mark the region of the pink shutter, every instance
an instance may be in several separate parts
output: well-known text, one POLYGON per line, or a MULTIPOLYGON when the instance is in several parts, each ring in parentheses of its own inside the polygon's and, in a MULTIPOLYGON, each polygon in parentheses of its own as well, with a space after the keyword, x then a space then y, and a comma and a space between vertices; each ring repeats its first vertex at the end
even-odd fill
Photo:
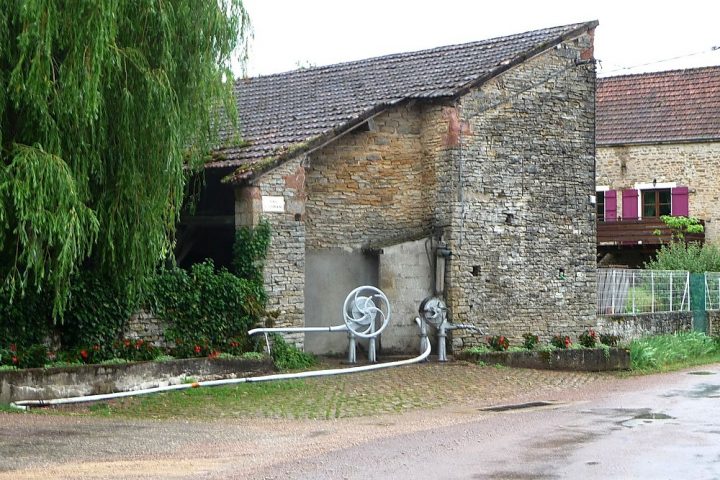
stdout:
POLYGON ((677 187, 671 189, 671 214, 674 216, 689 216, 689 191, 688 187, 677 187))
POLYGON ((617 220, 617 192, 614 190, 609 190, 605 192, 605 204, 604 221, 609 222, 613 222, 617 220))
POLYGON ((634 189, 622 190, 622 218, 625 220, 638 220, 638 190, 634 189))

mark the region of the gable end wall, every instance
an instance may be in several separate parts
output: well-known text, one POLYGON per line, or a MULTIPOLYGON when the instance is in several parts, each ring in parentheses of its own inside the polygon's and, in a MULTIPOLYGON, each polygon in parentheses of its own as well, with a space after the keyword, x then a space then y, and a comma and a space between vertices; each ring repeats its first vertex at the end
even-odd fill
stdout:
MULTIPOLYGON (((523 63, 471 92, 460 100, 461 121, 468 125, 455 152, 456 197, 451 200, 452 223, 448 236, 453 255, 448 267, 448 302, 453 322, 478 324, 490 335, 507 335, 517 343, 525 332, 535 333, 546 339, 556 334, 576 336, 595 323, 596 276, 595 213, 589 197, 594 194, 594 97, 595 75, 593 64, 575 65, 575 61, 591 46, 592 38, 586 34, 523 63)), ((455 332, 454 347, 484 342, 484 337, 461 330, 455 332)))

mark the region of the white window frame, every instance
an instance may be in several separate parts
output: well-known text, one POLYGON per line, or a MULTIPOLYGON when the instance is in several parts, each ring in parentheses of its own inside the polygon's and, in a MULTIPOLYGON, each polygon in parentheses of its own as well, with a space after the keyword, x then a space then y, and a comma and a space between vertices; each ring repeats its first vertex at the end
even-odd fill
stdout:
MULTIPOLYGON (((642 190, 668 189, 672 189, 677 187, 677 182, 650 182, 648 183, 635 183, 633 188, 639 191, 637 200, 638 204, 637 210, 638 214, 638 219, 642 221, 642 190)), ((671 202, 671 209, 672 207, 672 200, 671 202)), ((672 216, 672 210, 671 213, 672 216)))
MULTIPOLYGON (((606 185, 602 185, 600 186, 596 186, 595 191, 597 192, 595 193, 602 192, 606 192, 610 190, 610 187, 606 185)), ((597 205, 597 195, 591 197, 591 202, 593 205, 597 205)), ((605 211, 603 211, 603 218, 605 218, 605 211)), ((606 210, 606 206, 605 204, 605 208, 606 210)))

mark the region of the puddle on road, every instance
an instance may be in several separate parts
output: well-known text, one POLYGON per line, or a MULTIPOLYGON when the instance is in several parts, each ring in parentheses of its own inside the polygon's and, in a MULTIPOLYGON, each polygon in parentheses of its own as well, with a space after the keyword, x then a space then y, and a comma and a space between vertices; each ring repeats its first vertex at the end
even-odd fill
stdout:
POLYGON ((628 409, 619 408, 617 409, 603 409, 587 410, 582 413, 586 413, 598 415, 615 419, 615 423, 623 427, 632 428, 642 424, 651 424, 658 420, 672 420, 676 418, 661 412, 653 412, 650 408, 628 409))
POLYGON ((674 390, 662 395, 665 397, 671 397, 684 396, 690 398, 720 398, 720 384, 712 384, 704 383, 697 385, 693 390, 674 390))
POLYGON ((630 419, 619 423, 624 427, 633 428, 642 424, 652 424, 656 420, 671 420, 676 418, 663 413, 657 412, 653 412, 648 410, 648 411, 642 413, 638 413, 630 419))
POLYGON ((543 407, 554 406, 558 406, 562 403, 543 401, 536 401, 534 402, 530 402, 518 404, 514 404, 480 408, 479 411, 499 412, 503 412, 516 410, 538 408, 543 407))
POLYGON ((690 372, 687 374, 692 375, 700 375, 698 376, 707 375, 713 375, 717 374, 715 372, 703 371, 696 371, 694 372, 690 372))

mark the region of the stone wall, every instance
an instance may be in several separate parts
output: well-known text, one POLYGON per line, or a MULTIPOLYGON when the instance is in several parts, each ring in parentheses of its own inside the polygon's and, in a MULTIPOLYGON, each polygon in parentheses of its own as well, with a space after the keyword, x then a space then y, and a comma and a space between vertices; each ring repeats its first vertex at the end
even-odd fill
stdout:
POLYGON ((173 346, 165 338, 164 334, 167 324, 162 320, 158 318, 152 313, 144 311, 140 311, 132 315, 125 326, 123 334, 126 338, 133 339, 141 339, 146 342, 150 342, 154 345, 160 348, 165 348, 173 346))
MULTIPOLYGON (((596 276, 595 214, 590 199, 595 189, 594 152, 594 107, 595 73, 593 64, 575 64, 592 46, 591 36, 583 35, 514 68, 461 98, 456 129, 458 140, 452 151, 454 169, 452 176, 458 179, 455 197, 451 200, 452 224, 446 231, 453 255, 448 268, 448 301, 452 322, 479 324, 489 334, 503 334, 518 342, 524 332, 533 332, 545 339, 559 333, 575 336, 595 324, 596 276)), ((477 343, 479 339, 463 331, 457 331, 453 343, 455 348, 477 343)))
POLYGON ((698 143, 620 146, 597 146, 597 166, 596 181, 598 186, 606 186, 618 191, 618 216, 622 213, 622 194, 620 190, 633 188, 636 183, 652 183, 654 179, 659 183, 676 182, 678 186, 689 186, 689 214, 706 221, 706 240, 715 242, 720 239, 720 190, 716 181, 720 174, 720 142, 714 143, 698 143))
POLYGON ((359 249, 370 244, 385 243, 393 239, 413 237, 429 230, 432 223, 432 203, 430 199, 434 191, 435 176, 423 159, 421 136, 422 122, 421 106, 404 105, 383 113, 369 122, 369 131, 353 131, 308 157, 307 178, 307 245, 308 249, 338 248, 359 249))
POLYGON ((690 331, 692 330, 692 312, 660 312, 634 315, 602 316, 598 317, 597 331, 601 334, 608 334, 620 336, 623 343, 646 336, 668 334, 690 331))
POLYGON ((708 321, 708 330, 710 335, 716 337, 720 337, 720 311, 716 310, 712 311, 707 311, 708 321))
MULTIPOLYGON (((269 221, 273 233, 264 271, 265 287, 268 295, 267 310, 275 314, 274 327, 288 326, 295 327, 304 325, 304 295, 303 290, 305 279, 305 170, 303 166, 304 158, 300 157, 288 162, 260 178, 255 185, 257 192, 253 197, 254 212, 258 209, 257 196, 282 197, 284 202, 284 210, 280 212, 261 212, 261 216, 269 221)), ((304 337, 303 333, 284 334, 285 340, 299 347, 303 347, 304 337)), ((259 216, 245 214, 247 218, 258 218, 259 216)))

